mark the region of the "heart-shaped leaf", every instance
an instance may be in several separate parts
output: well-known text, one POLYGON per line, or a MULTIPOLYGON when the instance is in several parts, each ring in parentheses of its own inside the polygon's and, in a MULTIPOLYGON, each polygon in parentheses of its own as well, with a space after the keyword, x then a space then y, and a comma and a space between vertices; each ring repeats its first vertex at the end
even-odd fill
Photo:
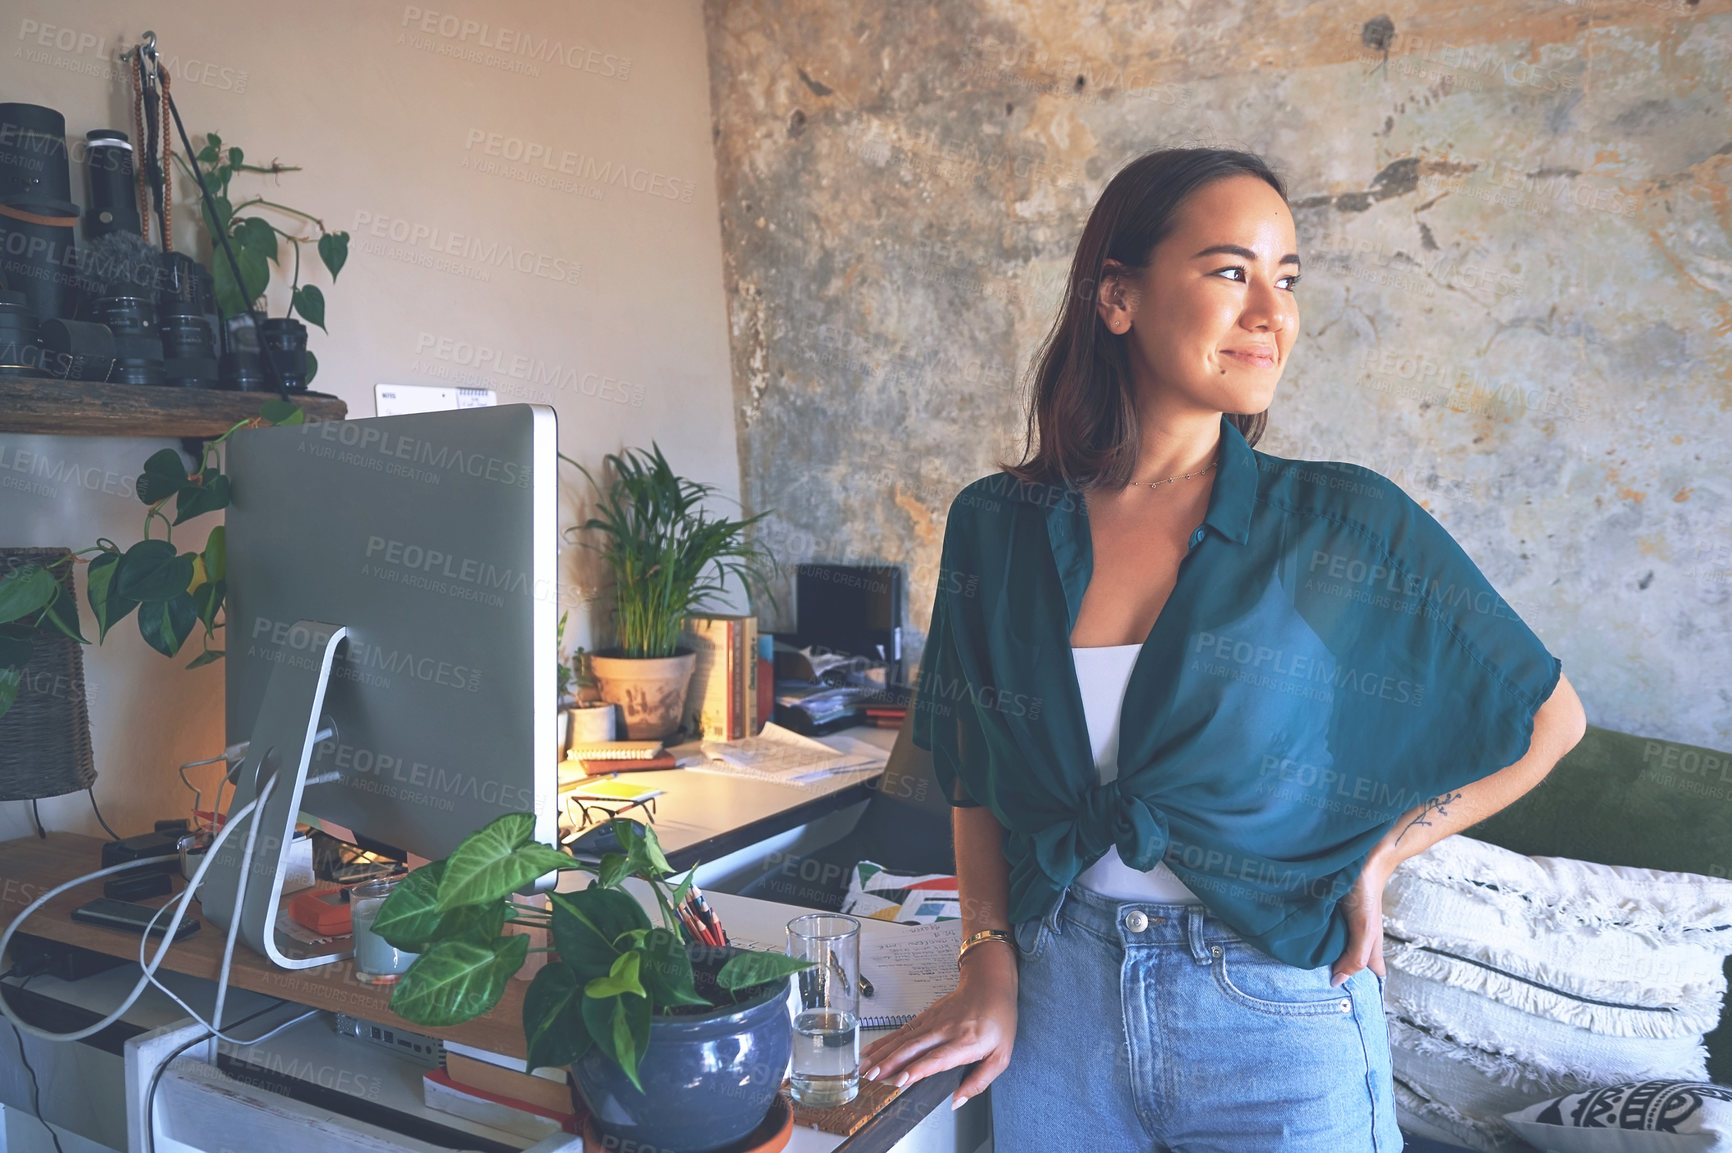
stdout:
POLYGON ((166 600, 187 590, 194 575, 191 554, 177 555, 174 546, 167 540, 151 539, 137 542, 121 556, 114 591, 124 598, 140 602, 166 600))
POLYGON ((115 586, 114 579, 119 570, 121 554, 117 552, 105 552, 90 561, 87 571, 87 599, 97 620, 100 642, 114 624, 137 607, 139 601, 120 595, 115 586))
POLYGON ((609 852, 603 855, 597 868, 598 884, 607 888, 616 888, 623 879, 631 874, 631 865, 629 859, 623 854, 609 852))
POLYGON ((320 236, 317 245, 319 256, 332 277, 333 283, 346 261, 348 253, 349 233, 339 231, 326 233, 320 236))
POLYGON ((43 610, 61 594, 61 586, 54 576, 40 565, 30 564, 19 567, 0 579, 0 623, 16 620, 43 610))
POLYGON ((226 577, 226 527, 220 524, 213 527, 207 539, 207 543, 201 555, 204 562, 207 578, 213 582, 224 581, 226 577))
POLYGON ((649 1039, 651 1010, 648 999, 627 994, 612 998, 582 998, 580 1011, 588 1030, 599 1048, 616 1062, 639 1091, 643 1091, 637 1072, 638 1063, 649 1039))
POLYGON ((230 482, 228 476, 217 474, 199 484, 189 483, 176 494, 176 513, 173 523, 177 525, 195 516, 222 509, 228 506, 230 497, 230 482))
POLYGON ((529 813, 507 813, 468 836, 448 858, 438 889, 437 904, 441 912, 463 905, 496 901, 540 875, 543 870, 524 876, 525 864, 512 862, 517 850, 530 842, 534 832, 534 815, 529 813))
POLYGON ((373 932, 396 948, 413 953, 425 953, 432 940, 432 934, 442 915, 435 905, 440 877, 447 864, 441 859, 414 870, 395 887, 380 907, 373 923, 373 932))
POLYGON ((172 657, 177 654, 197 622, 197 610, 192 596, 184 591, 164 600, 148 600, 141 603, 138 612, 138 622, 141 635, 151 647, 166 656, 172 657))
POLYGON ((215 619, 216 613, 222 608, 226 594, 226 581, 216 581, 197 585, 192 591, 197 617, 209 633, 216 629, 215 619))
POLYGON ((305 349, 304 354, 306 365, 306 373, 303 383, 310 385, 318 371, 318 360, 311 349, 305 349))
POLYGON ((643 956, 639 978, 654 1005, 661 1007, 672 1005, 709 1005, 708 1001, 697 993, 690 956, 682 938, 664 928, 656 927, 646 932, 641 948, 643 956))
POLYGON ((225 654, 225 650, 205 650, 185 667, 190 670, 199 668, 223 658, 225 654))
POLYGON ((325 304, 321 289, 313 285, 301 285, 292 292, 292 307, 301 314, 308 322, 324 330, 325 304))
POLYGON ((304 411, 292 402, 278 398, 265 401, 260 408, 260 418, 272 426, 300 425, 304 423, 305 415, 304 411))
POLYGON ((721 987, 733 992, 785 978, 793 973, 814 967, 813 962, 788 956, 784 954, 760 951, 743 951, 730 959, 717 974, 717 982, 721 987))
POLYGON ((392 1011, 412 1022, 428 1026, 445 1027, 467 1021, 492 1009, 498 1002, 511 976, 522 966, 530 943, 527 936, 515 934, 499 938, 485 946, 466 940, 440 942, 416 959, 398 982, 388 1003, 392 1011))
POLYGON ((553 961, 538 972, 525 993, 522 1020, 528 1051, 526 1071, 541 1067, 561 1067, 577 1062, 592 1047, 593 1041, 580 1010, 583 992, 569 966, 553 961))
POLYGON ((639 980, 641 957, 636 950, 627 950, 616 958, 607 975, 593 978, 585 984, 584 997, 597 998, 612 997, 627 994, 643 997, 648 995, 639 980))
POLYGON ((639 902, 629 894, 619 890, 592 885, 585 890, 553 894, 552 929, 554 944, 562 960, 584 981, 609 972, 621 950, 615 942, 624 933, 633 929, 648 929, 652 924, 639 902))
POLYGON ((279 244, 277 231, 267 222, 259 217, 236 219, 232 236, 242 248, 254 250, 271 261, 279 263, 279 244))
POLYGON ((76 598, 65 590, 56 582, 56 597, 50 601, 44 612, 43 620, 64 635, 82 644, 90 643, 80 633, 76 598))
POLYGON ((135 483, 135 492, 142 504, 150 506, 176 493, 191 483, 180 453, 173 448, 165 448, 158 451, 148 458, 142 472, 135 483))

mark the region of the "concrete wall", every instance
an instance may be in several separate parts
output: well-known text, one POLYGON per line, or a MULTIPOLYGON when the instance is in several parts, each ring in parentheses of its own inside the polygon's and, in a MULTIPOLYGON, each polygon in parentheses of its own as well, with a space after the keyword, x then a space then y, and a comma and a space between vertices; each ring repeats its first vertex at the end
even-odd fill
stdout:
POLYGON ((706 0, 737 413, 748 506, 775 509, 770 535, 806 560, 907 565, 913 629, 927 627, 947 506, 958 487, 1019 454, 1027 362, 1050 324, 1075 242, 1099 190, 1125 160, 1173 144, 1242 147, 1265 155, 1289 181, 1304 266, 1303 329, 1259 447, 1278 456, 1354 461, 1389 475, 1438 517, 1559 657, 1596 725, 1732 749, 1732 242, 1726 179, 1732 168, 1732 5, 1723 0, 1456 3, 1416 0, 1396 5, 1070 3, 1059 0, 956 0, 934 5, 837 5, 815 0, 706 0))
MULTIPOLYGON (((594 469, 604 453, 657 440, 679 471, 738 496, 702 14, 686 0, 527 0, 435 6, 376 3, 239 4, 194 0, 163 7, 99 0, 71 7, 45 0, 0 0, 0 99, 45 104, 64 111, 74 140, 93 127, 131 127, 130 107, 112 56, 154 28, 190 133, 215 130, 257 163, 275 158, 304 170, 282 175, 268 195, 353 233, 350 261, 334 286, 319 268, 306 277, 326 291, 329 333, 311 334, 321 369, 314 388, 344 397, 353 416, 372 416, 374 382, 475 384, 497 389, 501 400, 549 403, 559 411, 562 449, 594 469)), ((125 835, 187 808, 174 766, 222 747, 222 665, 190 672, 147 649, 130 620, 86 656, 104 815, 125 835)), ((144 512, 129 488, 144 459, 167 441, 0 436, 0 542, 86 546, 103 534, 125 544, 139 538, 144 512)), ((588 642, 606 623, 589 554, 566 549, 561 604, 574 610, 567 646, 588 642)), ((87 800, 81 794, 41 805, 49 828, 95 831, 87 800)), ((185 179, 178 181, 177 246, 205 252, 185 179)), ((561 524, 577 521, 587 486, 569 468, 561 524)), ((23 805, 0 805, 0 839, 28 831, 23 805)), ((180 527, 175 541, 200 546, 215 516, 180 527)), ((269 299, 280 316, 287 298, 280 278, 269 299)))

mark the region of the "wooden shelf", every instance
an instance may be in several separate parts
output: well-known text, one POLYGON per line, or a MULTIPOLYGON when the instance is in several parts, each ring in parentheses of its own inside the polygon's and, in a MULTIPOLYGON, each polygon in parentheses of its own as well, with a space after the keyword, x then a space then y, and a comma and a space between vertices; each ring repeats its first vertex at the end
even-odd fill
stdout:
MULTIPOLYGON (((262 404, 276 395, 269 392, 239 392, 42 379, 0 378, 0 432, 103 436, 162 437, 216 437, 236 424, 258 415, 262 404)), ((334 420, 346 417, 346 404, 341 399, 320 393, 289 394, 310 420, 334 420)))

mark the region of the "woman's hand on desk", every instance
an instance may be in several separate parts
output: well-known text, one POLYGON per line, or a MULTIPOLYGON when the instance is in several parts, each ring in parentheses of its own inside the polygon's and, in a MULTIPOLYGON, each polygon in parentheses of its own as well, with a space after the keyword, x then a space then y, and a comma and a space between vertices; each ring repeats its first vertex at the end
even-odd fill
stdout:
POLYGON ((979 1062, 963 1079, 954 1094, 953 1109, 985 1089, 1008 1064, 1016 1031, 1017 1015, 1017 961, 1013 946, 997 943, 974 948, 962 966, 958 987, 902 1027, 870 1044, 862 1053, 862 1065, 868 1080, 886 1081, 901 1087, 948 1068, 979 1062))

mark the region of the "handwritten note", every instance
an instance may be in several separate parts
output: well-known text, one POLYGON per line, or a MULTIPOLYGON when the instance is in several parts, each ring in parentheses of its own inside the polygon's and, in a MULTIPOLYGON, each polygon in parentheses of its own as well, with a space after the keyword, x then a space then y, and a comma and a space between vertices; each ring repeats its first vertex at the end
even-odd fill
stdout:
POLYGON ((875 996, 860 1000, 861 1026, 871 1028, 904 1024, 941 997, 954 990, 958 980, 956 955, 960 942, 961 921, 948 921, 912 926, 895 926, 890 931, 876 932, 862 946, 861 970, 875 988, 875 996))

